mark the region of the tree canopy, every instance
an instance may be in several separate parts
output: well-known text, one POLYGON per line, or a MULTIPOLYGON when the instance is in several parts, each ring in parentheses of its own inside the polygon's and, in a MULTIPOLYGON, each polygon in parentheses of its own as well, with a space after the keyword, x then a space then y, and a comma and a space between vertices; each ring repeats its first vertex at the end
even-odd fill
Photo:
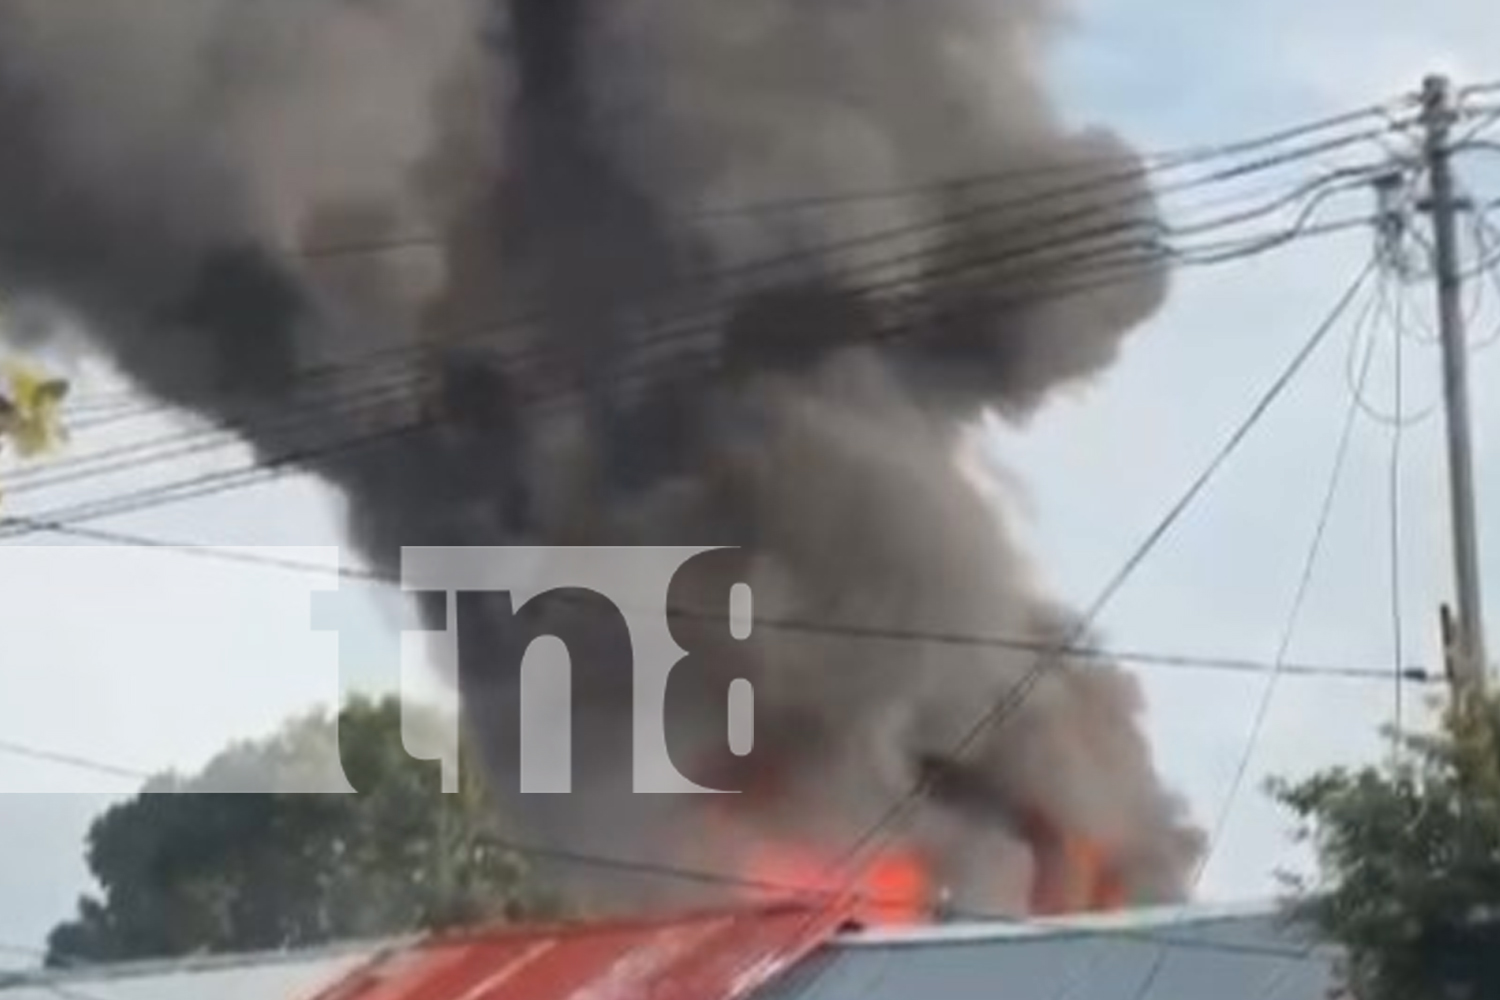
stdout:
POLYGON ((1346 949, 1345 972, 1351 994, 1363 1000, 1461 1000, 1500 997, 1500 698, 1478 697, 1451 711, 1437 735, 1404 738, 1399 757, 1378 767, 1331 770, 1299 783, 1275 785, 1274 792, 1301 820, 1303 836, 1316 848, 1325 884, 1314 888, 1303 886, 1292 912, 1346 949))
POLYGON ((261 787, 295 787, 312 745, 329 746, 334 720, 325 714, 296 719, 271 739, 231 747, 191 779, 168 775, 151 781, 141 793, 97 817, 88 834, 87 861, 103 892, 80 900, 75 918, 57 926, 48 937, 48 961, 51 965, 305 946, 327 941, 367 938, 478 921, 513 919, 555 909, 555 903, 529 886, 524 866, 495 833, 493 811, 477 776, 464 769, 459 794, 441 794, 438 765, 415 760, 402 749, 400 701, 354 701, 338 715, 338 734, 344 770, 358 794, 208 793, 254 773, 261 787))

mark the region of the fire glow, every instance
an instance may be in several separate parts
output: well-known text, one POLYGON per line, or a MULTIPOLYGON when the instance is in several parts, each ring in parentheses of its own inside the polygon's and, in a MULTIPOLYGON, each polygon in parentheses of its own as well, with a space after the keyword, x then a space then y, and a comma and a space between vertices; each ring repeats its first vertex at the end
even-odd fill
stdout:
POLYGON ((745 874, 748 891, 758 896, 770 895, 794 897, 801 896, 850 895, 854 901, 856 918, 866 924, 888 926, 921 924, 931 920, 936 889, 929 867, 917 852, 904 850, 888 851, 866 865, 852 878, 840 872, 839 867, 813 850, 789 844, 766 843, 751 853, 745 874))
MULTIPOLYGON (((83 337, 141 394, 243 438, 253 456, 316 477, 343 496, 352 539, 376 578, 398 579, 409 548, 716 546, 723 559, 670 599, 685 608, 720 608, 723 583, 749 584, 757 606, 804 625, 694 650, 664 721, 675 760, 721 754, 725 685, 743 679, 757 691, 752 781, 708 781, 709 788, 777 787, 737 798, 731 831, 717 835, 721 796, 633 794, 637 708, 618 610, 589 601, 527 602, 472 600, 462 614, 439 591, 408 592, 461 699, 472 745, 514 833, 562 854, 671 866, 685 853, 720 872, 828 890, 848 885, 841 849, 900 788, 936 783, 896 845, 855 883, 878 921, 924 920, 937 910, 1044 915, 1187 899, 1207 839, 1155 767, 1139 685, 1118 663, 1033 654, 1079 635, 1084 619, 1044 589, 1010 521, 1025 504, 987 442, 980 462, 957 461, 982 415, 1012 430, 1109 370, 1127 340, 1166 300, 1170 267, 1148 165, 1107 129, 1074 129, 1033 73, 1061 0, 952 0, 838 5, 810 0, 406 0, 305 4, 196 0, 186 20, 177 5, 0 2, 0 288, 68 322, 40 325, 83 337), (579 663, 539 724, 572 734, 573 795, 525 795, 514 722, 529 702, 515 652, 532 633, 559 637, 579 663), (370 358, 406 363, 420 392, 370 392, 370 358), (1047 180, 1110 162, 1110 189, 1047 180), (1006 724, 959 740, 987 704, 1005 705, 1006 724), (399 253, 326 253, 352 245, 395 249, 411 231, 434 235, 399 253), (1082 262, 1103 255, 1129 275, 1101 282, 1082 262), (1014 636, 1016 648, 924 638, 1014 636), (1004 178, 1005 184, 937 184, 933 178, 1004 178), (963 743, 962 762, 930 759, 963 743), (768 211, 692 210, 757 203, 768 211)), ((700 888, 578 864, 557 872, 557 891, 629 909, 670 902, 700 888)))
MULTIPOLYGON (((747 895, 788 897, 846 895, 852 898, 856 919, 870 926, 908 926, 933 922, 940 910, 943 888, 928 861, 915 849, 900 847, 885 851, 851 875, 831 859, 804 845, 765 841, 749 853, 743 872, 747 895)), ((1084 837, 1064 837, 1059 846, 1037 852, 1038 862, 1032 889, 1030 915, 1042 917, 1119 910, 1129 905, 1126 893, 1103 848, 1084 837)))
POLYGON ((1038 916, 1061 916, 1073 913, 1111 911, 1125 908, 1128 904, 1125 891, 1103 848, 1086 837, 1063 837, 1061 848, 1039 862, 1032 895, 1032 914, 1038 916))

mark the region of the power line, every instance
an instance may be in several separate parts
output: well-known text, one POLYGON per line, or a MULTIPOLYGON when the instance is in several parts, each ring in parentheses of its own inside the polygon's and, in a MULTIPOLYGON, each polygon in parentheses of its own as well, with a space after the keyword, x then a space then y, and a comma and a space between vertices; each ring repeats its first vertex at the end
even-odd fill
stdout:
POLYGON ((1458 92, 1458 100, 1464 101, 1473 96, 1495 93, 1500 93, 1500 80, 1495 81, 1483 82, 1462 87, 1458 92))
MULTIPOLYGON (((1356 406, 1369 420, 1382 426, 1408 428, 1419 425, 1434 416, 1440 404, 1440 400, 1433 400, 1410 414, 1404 413, 1405 401, 1401 400, 1401 408, 1385 411, 1367 397, 1367 373, 1361 370, 1357 360, 1361 348, 1373 348, 1369 341, 1376 335, 1370 327, 1360 323, 1359 336, 1351 338, 1345 373, 1347 388, 1356 406)), ((1378 316, 1388 319, 1392 327, 1402 339, 1426 343, 1435 343, 1435 337, 1430 341, 1410 330, 1404 319, 1406 289, 1399 288, 1392 290, 1390 281, 1382 281, 1375 299, 1372 303, 1378 316)))
MULTIPOLYGON (((679 212, 668 210, 669 219, 702 222, 748 216, 767 216, 867 202, 889 201, 981 189, 1032 179, 1050 180, 1097 168, 1101 173, 1031 194, 1037 198, 1066 198, 1117 185, 1137 183, 1144 174, 1163 173, 1264 150, 1373 118, 1384 119, 1384 127, 1360 135, 1373 136, 1404 127, 1394 113, 1416 105, 1415 95, 1281 128, 1244 139, 1155 152, 1137 153, 1072 162, 965 174, 888 187, 825 193, 734 204, 703 206, 679 212)), ((423 232, 363 241, 351 241, 305 248, 291 256, 313 260, 443 246, 449 237, 441 233, 423 232)))
MULTIPOLYGON (((726 871, 614 856, 536 844, 489 832, 485 839, 498 848, 531 859, 661 879, 800 898, 811 901, 836 899, 850 895, 850 889, 824 888, 751 877, 726 871)), ((1079 937, 1136 941, 1167 947, 1241 955, 1309 959, 1309 950, 1245 942, 1217 941, 1195 937, 1179 936, 1148 928, 1113 927, 1072 929, 1010 915, 976 910, 956 910, 954 915, 963 919, 996 923, 1079 937)), ((0 951, 37 957, 53 957, 48 952, 16 945, 0 945, 0 951)), ((84 970, 97 963, 68 956, 63 964, 84 970)), ((865 899, 872 903, 907 903, 911 900, 871 895, 865 899)), ((93 761, 95 769, 112 766, 93 761)))
POLYGON ((0 754, 94 773, 112 778, 144 781, 151 777, 143 772, 77 755, 44 749, 6 739, 0 739, 0 754))
MULTIPOLYGON (((134 512, 164 503, 197 498, 259 482, 304 464, 311 459, 326 460, 340 456, 344 451, 365 448, 367 440, 385 437, 386 431, 357 434, 347 438, 344 445, 334 442, 326 446, 292 449, 282 454, 266 459, 247 469, 206 475, 166 487, 154 487, 111 498, 105 501, 35 515, 41 520, 75 522, 134 512)), ((0 539, 16 537, 27 532, 17 529, 14 519, 0 518, 0 539)), ((888 338, 912 327, 910 320, 892 323, 890 329, 878 332, 872 340, 888 338)), ((366 407, 371 417, 378 417, 385 408, 384 404, 404 399, 402 395, 392 396, 388 389, 385 399, 366 407)), ((638 371, 621 373, 620 383, 628 377, 648 377, 653 374, 652 367, 638 371)), ((1057 289, 1057 294, 1072 294, 1092 284, 1057 289)), ((201 450, 202 445, 181 449, 176 458, 201 450)), ((286 425, 287 430, 296 430, 300 423, 286 425)), ((552 400, 559 401, 566 396, 566 391, 552 400)), ((537 398, 532 403, 546 402, 546 398, 537 398)), ((411 430, 420 429, 413 423, 411 430)))
MULTIPOLYGON (((53 461, 7 480, 7 497, 15 497, 226 450, 251 447, 241 433, 233 429, 195 428, 157 438, 123 445, 69 460, 53 461)), ((377 416, 404 403, 413 403, 419 380, 414 379, 407 385, 396 384, 372 387, 357 399, 351 398, 346 409, 339 400, 333 413, 350 420, 377 416)), ((318 415, 293 411, 263 423, 256 430, 288 436, 310 426, 317 426, 327 419, 328 411, 318 415)))
POLYGON ((138 512, 171 504, 200 499, 267 483, 293 469, 315 462, 347 458, 370 449, 393 444, 431 428, 434 421, 420 419, 365 433, 287 451, 244 468, 203 474, 184 480, 115 497, 104 502, 34 515, 24 519, 13 516, 0 516, 0 540, 10 540, 36 532, 28 523, 53 525, 81 523, 138 512))
MULTIPOLYGON (((11 494, 52 486, 132 468, 137 462, 120 459, 137 456, 141 462, 169 460, 240 444, 234 432, 211 430, 171 436, 164 442, 132 444, 115 449, 113 454, 74 460, 77 468, 61 474, 55 466, 12 481, 11 494), (162 451, 159 446, 181 440, 184 447, 162 451)), ((1343 226, 1311 227, 1307 224, 1315 206, 1340 187, 1349 186, 1343 179, 1366 175, 1364 167, 1335 172, 1299 188, 1297 192, 1314 196, 1292 227, 1281 233, 1239 244, 1221 244, 1221 249, 1194 259, 1191 253, 1178 253, 1179 263, 1218 263, 1271 249, 1298 235, 1313 235, 1312 230, 1337 231, 1343 226)), ((716 329, 717 323, 705 328, 666 331, 664 336, 651 336, 642 346, 659 346, 663 341, 680 340, 716 329)), ((1265 206, 1237 214, 1238 220, 1267 212, 1292 200, 1284 195, 1265 206)), ((360 394, 382 393, 388 401, 393 389, 400 391, 397 384, 355 390, 360 394)), ((929 272, 917 279, 904 278, 895 283, 886 282, 886 291, 899 291, 899 284, 931 280, 936 276, 929 272)), ((997 262, 993 259, 959 262, 959 267, 967 270, 997 262)), ((298 424, 296 411, 279 416, 281 426, 298 424)), ((1043 270, 1058 269, 1069 262, 1055 259, 1043 265, 1043 270)), ((1217 223, 1197 223, 1181 229, 1206 231, 1217 223)), ((1132 258, 1140 254, 1133 241, 1115 245, 1131 251, 1132 258)), ((1030 252, 1046 249, 1043 244, 1019 249, 1030 252)), ((1017 257, 1015 247, 1001 257, 1017 257)), ((1053 241, 1054 248, 1065 241, 1053 241)), ((889 266, 889 260, 875 266, 889 266)), ((873 288, 861 289, 867 295, 873 288)), ((1101 229, 1094 235, 1106 235, 1101 229)))
MULTIPOLYGON (((847 897, 853 888, 822 888, 757 878, 724 871, 550 847, 490 833, 486 837, 496 847, 532 859, 674 881, 716 886, 814 901, 847 897)), ((1008 915, 975 910, 957 910, 953 915, 970 920, 998 923, 1079 937, 1136 941, 1167 947, 1242 955, 1307 959, 1309 950, 1242 942, 1216 941, 1195 937, 1178 936, 1146 928, 1089 928, 1060 930, 1054 925, 1008 915)), ((867 903, 909 903, 905 898, 869 896, 867 903)), ((0 946, 0 951, 36 955, 45 953, 16 946, 0 946)), ((67 964, 85 969, 94 962, 69 960, 67 964)), ((112 767, 101 762, 90 762, 93 769, 112 767)))
MULTIPOLYGON (((1080 619, 1066 645, 1071 645, 1092 627, 1097 618, 1192 505, 1313 356, 1350 307, 1379 263, 1373 256, 1332 309, 1211 460, 1115 574, 1080 619)), ((1058 658, 1054 655, 1042 657, 1017 683, 992 704, 964 734, 945 757, 951 761, 961 761, 989 729, 1002 724, 1024 705, 1031 693, 1058 658)), ((924 773, 900 799, 854 842, 846 855, 851 863, 900 820, 911 806, 931 793, 934 778, 924 773)))
MULTIPOLYGON (((1401 476, 1405 427, 1398 421, 1392 428, 1387 490, 1390 610, 1393 663, 1393 760, 1398 760, 1403 748, 1404 730, 1404 685, 1401 678, 1402 664, 1405 654, 1404 610, 1402 597, 1401 476)), ((1398 415, 1404 406, 1404 379, 1401 329, 1403 313, 1398 302, 1396 309, 1393 336, 1393 407, 1398 415)))
MULTIPOLYGON (((1480 255, 1480 261, 1476 264, 1474 277, 1478 279, 1481 289, 1486 281, 1495 293, 1497 307, 1500 307, 1500 231, 1490 219, 1490 213, 1500 206, 1500 200, 1474 211, 1474 239, 1480 255), (1491 253, 1492 240, 1497 248, 1491 253)), ((1471 349, 1476 354, 1486 350, 1500 341, 1500 321, 1497 321, 1495 329, 1490 333, 1472 342, 1471 349)), ((1472 201, 1471 197, 1465 192, 1464 197, 1472 201)))
MULTIPOLYGON (((1374 356, 1374 342, 1366 343, 1357 386, 1351 396, 1336 443, 1326 486, 1319 508, 1299 578, 1280 637, 1271 670, 1266 678, 1243 750, 1239 757, 1227 792, 1193 881, 1195 887, 1199 884, 1222 841, 1269 715, 1283 664, 1289 655, 1322 551, 1347 463, 1361 394, 1368 379, 1374 356)), ((1370 305, 1351 333, 1357 343, 1376 301, 1373 297, 1370 305)))
MULTIPOLYGON (((80 465, 60 471, 56 466, 38 470, 34 478, 23 476, 11 482, 9 493, 14 495, 35 489, 47 488, 131 469, 144 464, 183 458, 241 443, 229 432, 210 430, 171 436, 163 442, 150 442, 124 446, 107 455, 75 460, 80 465), (179 448, 162 448, 180 440, 179 448)), ((1073 267, 1085 279, 1048 290, 1046 295, 997 300, 996 306, 1020 305, 1095 289, 1129 278, 1140 252, 1131 242, 1116 244, 1130 253, 1117 263, 1105 259, 1087 268, 1073 267), (1088 275, 1091 270, 1107 280, 1096 281, 1088 275)), ((1314 227, 1308 224, 1310 211, 1317 206, 1311 202, 1289 230, 1249 245, 1231 244, 1196 262, 1200 264, 1217 264, 1270 250, 1295 238, 1306 238, 1334 233, 1368 223, 1366 217, 1314 227)), ((363 409, 375 416, 388 405, 413 401, 408 394, 415 387, 392 384, 357 390, 371 397, 363 409)), ((263 429, 287 433, 315 419, 292 411, 263 429)), ((662 368, 654 363, 637 372, 619 372, 619 381, 649 379, 662 368)), ((692 330, 674 330, 650 337, 644 343, 682 337, 692 330)), ((895 329, 870 338, 874 343, 905 331, 911 324, 897 323, 895 329)), ((1063 262, 1053 261, 1043 265, 1042 272, 1054 270, 1063 262)), ((968 261, 960 265, 970 269, 980 262, 968 261)), ((319 424, 330 414, 324 412, 319 424)))
MULTIPOLYGON (((1390 108, 1399 106, 1399 102, 1388 102, 1303 125, 1295 126, 1247 140, 1207 147, 1177 156, 1173 166, 1189 165, 1216 156, 1247 152, 1316 133, 1337 125, 1353 122, 1372 115, 1385 115, 1393 129, 1403 127, 1401 123, 1391 120, 1390 108)), ((1298 150, 1254 164, 1235 168, 1235 172, 1261 169, 1265 166, 1312 155, 1308 150, 1298 150)), ((1074 185, 1045 193, 1041 197, 1058 197, 1074 195, 1086 191, 1087 187, 1074 185)), ((946 181, 941 186, 950 187, 967 183, 972 184, 986 181, 985 175, 946 181)), ((1034 195, 1000 204, 1002 208, 1019 207, 1035 203, 1039 197, 1034 195)), ((1140 171, 1136 170, 1115 175, 1112 179, 1118 181, 1139 179, 1140 171)), ((1181 187, 1189 188, 1214 179, 1217 175, 1189 180, 1181 187)), ((1338 138, 1330 141, 1337 146, 1358 140, 1359 136, 1338 138)), ((830 248, 826 246, 800 250, 799 253, 826 253, 830 248)), ((775 208, 774 203, 760 206, 764 209, 775 208)), ((1090 187, 1099 183, 1098 179, 1089 182, 1090 187)), ((751 267, 762 266, 758 262, 751 267)))
MULTIPOLYGON (((1240 674, 1264 674, 1272 668, 1272 663, 1241 658, 1144 651, 1075 644, 1060 648, 1056 642, 1026 637, 825 622, 783 617, 756 617, 757 630, 847 638, 852 640, 915 643, 972 648, 986 648, 1037 654, 1060 654, 1079 659, 1174 670, 1194 670, 1240 674)), ((398 578, 372 570, 319 564, 257 552, 199 546, 132 533, 25 520, 38 532, 59 535, 111 546, 170 552, 177 555, 263 569, 399 586, 398 578)), ((1344 664, 1283 663, 1283 671, 1291 675, 1364 681, 1385 681, 1386 671, 1344 664)), ((719 616, 675 608, 669 615, 706 620, 718 620, 719 616)), ((1423 684, 1431 679, 1425 670, 1412 669, 1407 679, 1423 684)))
MULTIPOLYGON (((852 288, 865 296, 876 292, 897 293, 906 288, 965 271, 970 271, 1053 251, 1122 233, 1128 235, 1143 224, 1139 219, 1123 223, 1065 234, 1052 234, 1047 241, 1009 246, 998 255, 975 257, 944 267, 948 274, 930 269, 922 275, 884 280, 873 285, 852 288)), ((719 325, 717 314, 726 309, 726 302, 712 302, 695 308, 701 318, 695 318, 691 312, 672 321, 667 326, 632 346, 639 350, 668 347, 717 332, 719 325), (690 320, 688 328, 674 327, 670 324, 690 320)), ((905 252, 897 256, 862 264, 855 272, 876 272, 915 263, 921 255, 905 252)), ((524 314, 515 320, 505 320, 482 329, 475 336, 497 334, 522 327, 540 315, 524 314)), ((1097 256, 1099 251, 1132 250, 1138 257, 1143 247, 1137 238, 1111 245, 1105 244, 1087 252, 1086 256, 1097 256)), ((325 366, 319 377, 359 368, 360 362, 325 366)), ((1068 259, 1055 257, 1042 263, 1041 273, 1059 269, 1071 263, 1068 259)), ((513 363, 539 358, 545 351, 532 349, 508 360, 513 363)), ((406 355, 420 352, 423 348, 401 347, 390 350, 398 356, 390 360, 399 361, 406 355)), ((1231 244, 1228 252, 1219 249, 1212 262, 1255 247, 1238 248, 1231 244)), ((211 430, 197 433, 200 438, 206 434, 218 434, 227 446, 235 441, 231 434, 211 430)), ((273 419, 283 420, 287 415, 285 405, 278 405, 273 412, 273 419)), ((1207 231, 1216 224, 1212 221, 1193 224, 1192 229, 1207 231)), ((1279 244, 1282 237, 1275 235, 1265 240, 1265 248, 1279 244)), ((1193 253, 1175 253, 1179 262, 1191 262, 1193 253)), ((1278 206, 1274 203, 1251 212, 1268 212, 1278 206)), ((368 392, 369 388, 354 387, 350 395, 368 392)), ((1153 254, 1166 253, 1159 248, 1153 247, 1153 254)), ((145 445, 126 446, 138 451, 145 445)), ((747 266, 760 267, 762 261, 747 266)), ((941 224, 951 224, 951 217, 941 224)), ((847 272, 840 276, 847 281, 847 272)), ((459 334, 464 340, 469 335, 459 334)))
MULTIPOLYGON (((1006 238, 1044 231, 1049 240, 1041 244, 1023 244, 1008 256, 1108 237, 1122 228, 1120 224, 1062 236, 1052 231, 1061 224, 1086 221, 1091 217, 1148 203, 1156 198, 1265 171, 1368 140, 1391 129, 1410 126, 1410 121, 1325 140, 1166 185, 1152 191, 1137 192, 1101 205, 1083 205, 1059 214, 1021 219, 1022 226, 1011 226, 1006 238)), ((916 237, 960 222, 1002 213, 1032 209, 1047 202, 1080 197, 1099 188, 1098 180, 971 207, 959 216, 938 214, 928 220, 805 247, 738 265, 685 276, 668 291, 781 269, 799 261, 813 261, 835 253, 916 237)), ((424 346, 403 346, 375 351, 358 358, 304 368, 294 376, 299 380, 317 380, 368 365, 422 355, 424 346)), ((446 347, 485 339, 538 320, 543 314, 532 309, 508 320, 454 333, 443 341, 446 347)), ((880 269, 911 263, 915 256, 910 252, 876 263, 880 269)), ((1139 170, 1113 178, 1115 183, 1141 180, 1139 170)), ((1130 219, 1123 228, 1136 228, 1144 224, 1143 219, 1130 219)), ((1257 139, 1242 144, 1247 151, 1263 146, 1257 139)), ((1303 134, 1303 129, 1290 129, 1284 134, 1303 134)))
POLYGON ((1500 108, 1496 108, 1481 115, 1464 134, 1452 144, 1452 148, 1455 152, 1473 148, 1482 148, 1489 147, 1493 145, 1478 138, 1500 121, 1500 108))
MULTIPOLYGON (((317 445, 291 449, 242 469, 207 474, 163 486, 153 487, 95 502, 31 515, 33 519, 50 523, 78 523, 128 514, 266 483, 315 461, 326 461, 405 437, 432 425, 426 418, 317 445)), ((1115 267, 1115 273, 1047 290, 1047 295, 992 302, 993 307, 1040 302, 1114 284, 1132 277, 1132 269, 1115 267)), ((871 343, 893 340, 921 326, 909 320, 897 321, 867 339, 871 343)), ((33 532, 15 518, 0 517, 0 540, 16 538, 33 532)), ((1320 235, 1366 226, 1370 219, 1362 218, 1317 227, 1320 235)), ((627 378, 652 377, 652 368, 618 373, 621 386, 627 378)), ((550 398, 538 397, 533 403, 561 402, 577 390, 565 389, 550 398)), ((937 322, 941 313, 931 313, 920 318, 926 323, 937 322)), ((715 369, 711 366, 698 375, 712 375, 715 369)))
MULTIPOLYGON (((210 428, 171 435, 164 441, 132 444, 114 450, 116 455, 137 455, 147 452, 161 444, 182 440, 190 441, 208 439, 212 442, 222 442, 225 447, 239 442, 234 432, 210 428)), ((638 347, 658 347, 670 342, 683 341, 700 334, 716 332, 718 325, 717 320, 711 320, 706 323, 689 315, 685 318, 693 321, 693 325, 685 330, 668 326, 667 330, 659 330, 638 347)), ((910 263, 913 258, 907 253, 899 257, 864 265, 860 270, 880 270, 896 264, 910 263)), ((894 282, 886 281, 880 290, 899 291, 902 287, 932 278, 932 274, 914 278, 904 277, 894 282)), ((1069 240, 1056 240, 1049 244, 1036 244, 1022 248, 1027 252, 1044 252, 1068 245, 1069 240)), ((10 491, 13 495, 18 490, 23 491, 31 485, 26 475, 12 480, 10 491)), ((388 392, 391 385, 355 388, 350 395, 362 395, 371 391, 388 392)), ((284 408, 278 408, 273 417, 273 422, 286 422, 288 418, 298 416, 294 409, 289 415, 284 408)), ((709 308, 716 312, 726 308, 725 302, 709 303, 709 308)), ((1047 270, 1067 262, 1054 260, 1044 265, 1047 270)), ((410 385, 418 380, 401 375, 400 380, 410 385)), ((867 295, 877 288, 855 289, 867 295)), ((50 485, 52 480, 43 472, 41 479, 50 485)), ((492 328, 497 332, 508 327, 508 323, 492 328)), ((528 357, 522 356, 511 361, 525 361, 528 357)), ((968 266, 974 266, 988 262, 970 262, 968 266)), ((327 400, 319 400, 320 404, 327 406, 327 400)), ((531 351, 526 353, 533 356, 539 352, 531 351)), ((313 408, 310 401, 305 408, 313 408)), ((1012 249, 1010 256, 1017 255, 1012 249)))
MULTIPOLYGON (((1432 400, 1409 414, 1393 410, 1388 412, 1368 400, 1365 388, 1353 371, 1346 371, 1346 380, 1351 391, 1355 396, 1355 405, 1366 418, 1381 426, 1406 430, 1424 423, 1435 415, 1440 405, 1440 400, 1432 400)), ((1382 303, 1381 315, 1390 315, 1403 307, 1404 295, 1399 293, 1394 296, 1396 304, 1382 303)), ((1409 328, 1403 324, 1397 326, 1403 339, 1418 339, 1410 333, 1409 328)), ((1404 398, 1399 404, 1404 408, 1406 404, 1404 398)))

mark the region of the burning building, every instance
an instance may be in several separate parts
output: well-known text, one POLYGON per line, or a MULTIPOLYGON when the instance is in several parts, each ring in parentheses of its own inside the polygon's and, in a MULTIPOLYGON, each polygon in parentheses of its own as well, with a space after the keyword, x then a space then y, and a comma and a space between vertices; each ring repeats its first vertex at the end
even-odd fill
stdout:
MULTIPOLYGON (((1046 652, 1087 638, 1076 616, 1041 591, 1007 527, 1001 487, 981 488, 957 461, 973 422, 987 409, 1022 423, 1055 394, 1099 376, 1165 295, 1154 204, 1140 159, 1110 133, 1066 129, 1041 88, 1036 55, 1060 15, 1044 0, 280 0, 271 3, 9 0, 0 9, 0 275, 6 290, 67 316, 145 392, 240 434, 266 463, 305 468, 346 495, 353 539, 375 564, 394 573, 403 546, 694 545, 734 547, 673 596, 679 608, 702 615, 703 668, 669 702, 669 739, 680 768, 745 792, 726 809, 717 797, 630 795, 628 665, 597 612, 564 603, 541 607, 544 624, 575 637, 575 793, 509 797, 509 813, 533 835, 571 851, 734 869, 750 882, 820 884, 828 866, 916 787, 923 789, 867 872, 871 894, 899 896, 895 919, 919 917, 933 895, 987 913, 1057 912, 1180 899, 1202 839, 1158 777, 1140 727, 1141 695, 1125 671, 1046 652), (724 688, 736 677, 755 683, 757 745, 743 760, 724 753, 724 688), (817 627, 756 630, 751 642, 722 642, 727 584, 750 583, 759 616, 817 627), (977 721, 1024 685, 1026 696, 971 740, 977 721), (941 642, 941 638, 1007 636, 1010 645, 941 642)), ((515 641, 490 603, 461 606, 461 684, 468 724, 502 793, 515 790, 517 682, 496 651, 515 641)), ((596 898, 637 904, 678 890, 570 870, 596 898)))

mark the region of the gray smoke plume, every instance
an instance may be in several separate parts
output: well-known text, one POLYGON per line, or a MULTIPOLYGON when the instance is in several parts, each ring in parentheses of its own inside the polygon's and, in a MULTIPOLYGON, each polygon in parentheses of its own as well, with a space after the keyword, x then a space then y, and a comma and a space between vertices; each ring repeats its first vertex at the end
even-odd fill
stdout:
MULTIPOLYGON (((719 801, 628 794, 630 689, 605 615, 585 603, 543 607, 548 622, 585 638, 575 650, 579 793, 509 798, 511 816, 558 847, 652 860, 736 864, 748 838, 845 845, 926 774, 934 789, 900 831, 967 905, 1022 912, 1062 830, 1101 844, 1133 898, 1157 902, 1182 896, 1201 841, 1154 772, 1135 683, 1111 664, 1052 661, 1027 699, 956 761, 949 754, 974 721, 1038 665, 1037 652, 847 635, 848 630, 997 635, 1039 644, 1078 639, 1075 618, 1039 592, 994 500, 957 462, 968 426, 987 406, 1016 421, 1104 370, 1165 293, 1151 196, 1137 159, 1111 134, 1067 130, 1040 89, 1036 55, 1058 17, 1045 0, 206 0, 9 0, 0 7, 0 288, 70 314, 143 390, 241 433, 267 462, 304 467, 344 490, 356 541, 390 571, 402 545, 570 544, 739 546, 673 596, 683 610, 724 609, 728 582, 748 581, 767 620, 820 623, 824 630, 757 628, 753 642, 729 645, 712 613, 695 625, 719 654, 673 693, 669 719, 675 761, 704 782, 749 789, 727 824, 719 801), (746 761, 724 752, 724 689, 733 676, 755 682, 759 739, 746 761)), ((515 642, 489 603, 461 607, 465 710, 501 790, 514 790, 516 679, 494 665, 515 642)), ((598 877, 588 886, 639 901, 649 889, 598 877)))

